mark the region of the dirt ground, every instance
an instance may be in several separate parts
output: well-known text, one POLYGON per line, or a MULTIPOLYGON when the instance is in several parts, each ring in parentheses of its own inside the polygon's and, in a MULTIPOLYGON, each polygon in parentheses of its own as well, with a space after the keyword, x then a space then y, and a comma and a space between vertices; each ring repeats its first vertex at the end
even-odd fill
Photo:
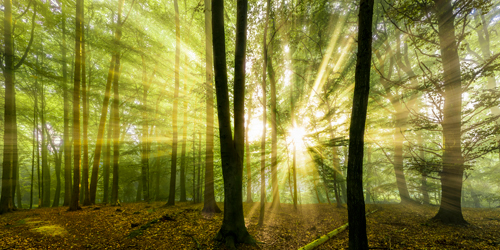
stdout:
MULTIPOLYGON (((0 215, 0 249, 225 249, 213 240, 222 222, 222 214, 207 217, 201 214, 202 204, 180 203, 172 207, 163 207, 164 202, 148 203, 130 203, 117 207, 102 205, 83 207, 82 211, 68 212, 66 207, 25 210, 0 215)), ((437 211, 437 207, 424 206, 378 205, 368 204, 366 211, 379 210, 367 217, 367 226, 370 249, 500 249, 500 209, 464 209, 464 217, 471 224, 464 227, 443 225, 429 220, 437 211)), ((248 204, 244 203, 245 219, 248 230, 259 243, 257 247, 238 245, 238 249, 298 249, 319 237, 347 223, 347 209, 327 204, 301 205, 297 212, 290 204, 282 204, 280 209, 266 208, 265 225, 261 227, 257 226, 259 215, 259 203, 248 204)), ((318 249, 348 249, 348 229, 321 245, 318 249)), ((224 204, 219 204, 222 210, 224 204)))

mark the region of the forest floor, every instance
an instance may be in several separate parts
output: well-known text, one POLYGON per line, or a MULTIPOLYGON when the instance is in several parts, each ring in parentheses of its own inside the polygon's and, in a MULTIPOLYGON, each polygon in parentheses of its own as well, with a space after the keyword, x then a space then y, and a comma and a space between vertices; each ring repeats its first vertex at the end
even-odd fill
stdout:
MULTIPOLYGON (((22 210, 0 216, 0 249, 225 249, 213 240, 222 222, 222 214, 207 217, 200 213, 203 205, 186 202, 170 207, 163 207, 164 202, 148 203, 130 203, 117 207, 102 205, 88 206, 77 212, 67 212, 67 207, 22 210)), ((369 245, 371 249, 500 249, 500 209, 463 209, 465 219, 471 224, 467 226, 450 226, 428 221, 436 213, 438 208, 429 206, 415 206, 368 204, 366 211, 379 210, 367 217, 367 226, 369 245)), ((301 205, 296 212, 291 204, 281 204, 281 209, 266 208, 264 227, 257 227, 259 215, 259 203, 244 203, 245 219, 249 231, 259 243, 261 249, 297 249, 313 241, 317 238, 347 223, 347 208, 336 208, 335 205, 321 204, 301 205)), ((317 249, 348 249, 348 228, 322 245, 317 249)), ((259 249, 245 245, 238 245, 238 249, 259 249)), ((219 203, 219 207, 223 209, 223 204, 219 203)))

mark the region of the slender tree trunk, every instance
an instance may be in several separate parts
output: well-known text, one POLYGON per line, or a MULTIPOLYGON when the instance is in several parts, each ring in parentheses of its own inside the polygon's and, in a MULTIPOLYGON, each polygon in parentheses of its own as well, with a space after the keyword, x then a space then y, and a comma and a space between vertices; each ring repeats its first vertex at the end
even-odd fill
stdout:
POLYGON ((183 113, 184 111, 183 118, 183 137, 181 149, 181 155, 180 178, 180 202, 184 202, 188 200, 186 200, 186 173, 185 175, 186 169, 186 148, 187 136, 188 116, 187 118, 188 110, 188 103, 187 99, 188 95, 187 82, 187 61, 188 59, 186 54, 184 65, 185 65, 184 72, 184 82, 183 113))
MULTIPOLYGON (((478 40, 481 50, 484 63, 491 60, 491 55, 492 53, 490 47, 490 34, 488 28, 489 23, 485 20, 485 16, 483 15, 481 11, 476 9, 474 12, 474 16, 475 22, 478 27, 476 31, 478 35, 478 40)), ((496 81, 494 72, 488 72, 490 73, 487 78, 488 84, 488 89, 496 89, 496 81)), ((491 112, 493 116, 500 116, 500 109, 497 105, 491 108, 491 112)), ((497 133, 496 137, 497 143, 500 147, 500 134, 497 133)), ((497 125, 500 125, 500 121, 497 119, 497 125)), ((500 157, 500 149, 499 151, 499 159, 500 157)))
POLYGON ((119 80, 121 72, 120 65, 120 47, 119 42, 122 36, 122 24, 121 18, 124 0, 119 0, 118 5, 118 9, 117 26, 115 34, 115 67, 113 79, 113 91, 112 114, 112 122, 111 126, 113 126, 113 178, 112 182, 111 203, 113 205, 119 205, 119 195, 118 191, 119 187, 119 158, 120 136, 120 127, 119 104, 119 80))
POLYGON ((444 104, 442 125, 443 129, 444 150, 443 155, 443 168, 441 174, 441 181, 442 195, 440 208, 434 219, 439 220, 445 223, 456 224, 467 224, 463 217, 461 207, 462 183, 464 169, 461 151, 461 107, 462 103, 461 74, 460 63, 458 53, 458 47, 455 38, 455 18, 452 7, 451 0, 435 0, 438 23, 438 31, 443 69, 444 89, 444 104))
POLYGON ((32 149, 32 165, 31 174, 30 195, 30 205, 29 209, 33 209, 33 196, 34 176, 35 156, 35 147, 38 152, 38 148, 36 137, 37 139, 37 125, 38 127, 37 120, 37 106, 36 104, 37 100, 36 79, 35 82, 35 89, 34 94, 35 98, 35 102, 33 110, 33 128, 32 149))
POLYGON ((252 99, 253 93, 250 93, 250 98, 248 104, 248 117, 245 134, 246 144, 246 162, 247 182, 247 197, 246 201, 247 203, 251 203, 253 202, 252 197, 252 185, 251 164, 251 157, 250 144, 248 134, 251 119, 252 111, 252 99))
MULTIPOLYGON (((110 184, 109 186, 110 176, 111 154, 112 132, 112 126, 109 126, 108 125, 107 137, 107 141, 106 146, 104 150, 104 156, 103 177, 103 186, 104 184, 103 191, 103 203, 107 204, 109 201, 109 190, 110 184)), ((111 125, 111 122, 112 118, 110 114, 110 116, 110 125, 111 125)), ((95 158, 97 156, 94 156, 94 160, 95 158)))
POLYGON ((173 105, 172 118, 173 135, 172 139, 171 174, 169 194, 169 198, 166 205, 171 206, 175 205, 176 183, 176 177, 177 155, 178 134, 177 121, 178 104, 179 88, 179 75, 180 53, 180 29, 179 18, 178 1, 174 0, 175 19, 176 35, 176 40, 175 63, 175 85, 173 105))
MULTIPOLYGON (((197 183, 198 181, 197 192, 198 202, 201 202, 202 200, 201 192, 202 188, 201 182, 202 176, 202 156, 201 158, 202 152, 202 147, 201 145, 202 137, 201 133, 199 133, 198 148, 198 168, 197 183)), ((215 203, 215 200, 214 201, 215 203)))
MULTIPOLYGON (((297 142, 293 141, 293 153, 292 151, 293 157, 292 161, 293 181, 293 201, 294 209, 297 210, 297 178, 296 157, 296 143, 297 142)), ((291 119, 292 127, 295 127, 295 107, 293 94, 294 90, 294 86, 292 84, 290 96, 291 94, 291 119)))
MULTIPOLYGON (((193 174, 192 187, 193 203, 195 203, 197 202, 196 189, 196 151, 195 146, 196 142, 195 140, 196 132, 193 128, 193 139, 192 156, 193 174)), ((196 124, 195 125, 196 127, 196 124)))
POLYGON ((365 206, 363 192, 363 183, 362 179, 363 171, 363 160, 364 138, 370 83, 370 70, 372 50, 372 25, 374 0, 361 0, 359 9, 358 34, 358 48, 355 73, 355 82, 349 139, 348 169, 347 180, 347 198, 348 212, 349 234, 349 249, 368 249, 368 243, 366 229, 365 206))
MULTIPOLYGON (((280 199, 277 174, 278 173, 277 168, 277 127, 276 114, 277 110, 276 99, 276 85, 275 74, 272 62, 273 48, 273 44, 271 40, 267 55, 268 56, 267 65, 267 71, 269 75, 270 84, 271 90, 271 123, 272 127, 271 134, 272 141, 271 158, 271 171, 272 193, 273 198, 272 207, 280 208, 280 199)), ((271 1, 268 1, 269 6, 271 1)), ((274 27, 274 21, 273 23, 273 29, 274 27)))
POLYGON ((213 80, 213 57, 212 34, 212 19, 211 0, 205 0, 205 43, 206 49, 206 80, 205 84, 206 90, 206 128, 205 171, 205 180, 204 207, 202 211, 208 214, 221 212, 220 208, 217 205, 215 199, 213 166, 214 148, 214 105, 213 98, 214 100, 213 87, 214 89, 213 80))
MULTIPOLYGON (((47 130, 45 118, 45 89, 43 81, 42 83, 42 87, 41 91, 42 95, 41 99, 42 105, 41 119, 42 127, 42 207, 50 207, 50 180, 51 182, 50 175, 50 169, 48 165, 48 149, 47 134, 49 133, 47 130)), ((43 65, 43 60, 42 63, 43 65)))
POLYGON ((142 148, 141 165, 142 185, 143 185, 142 189, 144 201, 148 201, 148 203, 150 199, 149 194, 149 180, 148 176, 149 172, 149 136, 148 138, 149 133, 148 114, 147 100, 148 92, 150 86, 147 78, 146 71, 146 66, 144 56, 142 56, 143 72, 142 80, 143 84, 143 116, 143 120, 141 144, 142 148))
MULTIPOLYGON (((116 55, 113 55, 111 59, 107 77, 106 85, 105 90, 105 94, 101 111, 101 115, 98 130, 98 132, 93 162, 91 179, 90 188, 90 203, 95 204, 96 195, 97 189, 98 176, 100 160, 102 149, 104 133, 106 124, 106 120, 108 112, 111 88, 113 80, 114 72, 114 66, 116 59, 116 55)), ((109 171, 107 176, 108 180, 104 179, 109 182, 109 171)), ((105 185, 105 189, 106 188, 110 187, 105 185)), ((107 198, 105 194, 106 200, 107 204, 107 198)), ((109 135, 109 129, 108 132, 109 135)))
POLYGON ((227 77, 224 23, 224 4, 222 0, 212 0, 212 7, 213 14, 212 19, 214 62, 216 91, 221 151, 223 178, 224 182, 224 216, 221 228, 216 236, 216 240, 224 242, 230 248, 235 248, 235 243, 246 243, 255 244, 255 241, 246 229, 243 213, 242 194, 242 183, 244 148, 244 123, 245 71, 245 61, 247 18, 247 12, 248 4, 247 0, 237 0, 237 7, 236 36, 235 52, 234 99, 234 141, 232 135, 229 107, 229 99, 227 77))
POLYGON ((55 162, 56 182, 56 188, 53 202, 52 207, 58 207, 60 203, 61 182, 61 176, 62 154, 62 150, 64 149, 60 149, 61 152, 59 157, 56 155, 58 154, 56 150, 54 153, 55 155, 55 162))
POLYGON ((68 75, 66 52, 66 20, 64 2, 62 5, 62 30, 63 34, 61 50, 62 50, 62 54, 63 86, 64 110, 64 130, 63 134, 64 168, 64 179, 65 181, 64 194, 65 192, 63 206, 69 206, 71 198, 71 183, 72 185, 71 176, 71 149, 69 125, 70 121, 69 115, 70 109, 69 111, 68 88, 67 83, 68 79, 67 75, 68 75))
POLYGON ((83 205, 87 206, 91 204, 90 198, 89 181, 89 168, 88 131, 88 119, 89 115, 88 110, 87 96, 86 73, 86 61, 85 40, 84 36, 85 32, 85 27, 82 21, 82 41, 81 45, 82 53, 81 63, 82 71, 81 79, 82 85, 82 96, 83 118, 83 150, 82 179, 82 183, 84 196, 83 205))
POLYGON ((267 0, 266 15, 266 20, 264 25, 263 46, 263 54, 262 91, 262 96, 263 116, 262 114, 263 127, 261 141, 261 191, 260 212, 258 225, 262 226, 264 222, 265 212, 266 193, 265 180, 265 161, 266 157, 265 154, 266 134, 267 112, 267 102, 266 79, 267 75, 266 73, 268 57, 267 56, 267 35, 271 3, 270 0, 267 0))
POLYGON ((73 156, 74 154, 73 187, 71 201, 69 209, 71 211, 75 211, 82 208, 79 207, 80 185, 81 142, 80 131, 80 84, 81 62, 80 48, 81 44, 83 17, 83 8, 84 0, 76 0, 76 11, 75 46, 75 57, 74 78, 73 101, 73 141, 74 145, 73 149, 74 151, 73 156))

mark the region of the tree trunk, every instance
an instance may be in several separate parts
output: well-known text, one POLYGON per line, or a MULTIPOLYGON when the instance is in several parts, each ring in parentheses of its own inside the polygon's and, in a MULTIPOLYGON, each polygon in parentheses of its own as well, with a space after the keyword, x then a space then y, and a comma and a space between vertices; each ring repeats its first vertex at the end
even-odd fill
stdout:
POLYGON ((82 177, 83 181, 82 183, 84 196, 83 205, 87 206, 91 204, 89 187, 89 168, 88 131, 88 120, 89 118, 87 97, 86 72, 86 61, 85 40, 84 36, 85 32, 85 27, 82 21, 82 44, 81 42, 82 56, 81 60, 82 64, 81 66, 82 68, 82 96, 83 118, 83 159, 82 170, 83 172, 82 177))
POLYGON ((143 185, 142 189, 144 201, 148 201, 148 203, 150 199, 149 194, 149 177, 148 179, 149 171, 149 136, 148 138, 149 132, 148 115, 147 100, 148 92, 150 85, 146 73, 146 66, 144 56, 140 56, 142 57, 143 71, 142 81, 143 85, 143 117, 142 133, 141 144, 142 148, 141 163, 141 171, 142 185, 143 185))
POLYGON ((72 185, 71 176, 71 149, 69 125, 70 122, 69 113, 70 112, 69 107, 67 79, 68 72, 67 68, 66 49, 66 20, 64 4, 62 4, 62 29, 63 35, 61 48, 62 54, 63 86, 64 110, 64 130, 63 134, 64 168, 64 179, 65 181, 63 206, 69 206, 71 198, 71 183, 72 185))
POLYGON ((253 93, 250 93, 250 97, 248 104, 248 117, 245 134, 246 144, 246 162, 247 182, 247 197, 246 201, 247 203, 251 203, 253 202, 252 197, 252 185, 251 164, 251 157, 250 144, 248 134, 251 119, 252 111, 252 101, 253 93))
MULTIPOLYGON (((105 90, 105 94, 101 111, 101 115, 99 123, 96 145, 94 152, 94 157, 93 162, 91 179, 90 186, 90 203, 95 204, 97 188, 98 176, 101 155, 103 142, 104 133, 106 124, 106 120, 107 116, 110 97, 111 87, 113 81, 114 71, 114 64, 116 60, 116 55, 113 55, 110 64, 108 72, 105 90)), ((104 182, 109 181, 109 164, 108 167, 108 172, 106 178, 106 173, 103 174, 105 175, 104 182)), ((104 195, 106 202, 102 202, 107 203, 107 197, 108 196, 104 195)), ((105 189, 109 188, 109 183, 107 187, 105 184, 105 189)), ((108 141, 109 139, 109 131, 108 129, 108 141)), ((105 170, 106 172, 106 164, 105 166, 105 170)))
POLYGON ((184 64, 185 65, 184 72, 184 82, 183 113, 184 111, 183 118, 183 139, 181 149, 181 155, 180 178, 180 201, 183 202, 187 201, 186 198, 186 173, 185 175, 186 169, 186 147, 187 137, 188 115, 187 117, 188 111, 188 103, 187 99, 189 92, 187 88, 187 70, 188 58, 186 54, 184 64))
POLYGON ((227 74, 224 23, 224 4, 222 0, 212 0, 212 7, 213 14, 212 19, 213 42, 215 78, 221 152, 223 177, 224 183, 224 216, 222 225, 215 239, 224 242, 229 248, 234 249, 236 243, 248 243, 255 244, 255 241, 246 229, 243 213, 242 194, 242 183, 244 148, 244 105, 245 83, 245 60, 246 40, 247 12, 248 4, 247 0, 237 0, 237 7, 236 36, 235 52, 234 101, 234 141, 232 137, 231 120, 229 108, 229 100, 227 74))
POLYGON ((122 24, 121 18, 124 0, 119 0, 118 4, 118 8, 117 23, 114 41, 115 45, 115 65, 113 80, 113 91, 112 114, 112 122, 111 126, 113 126, 113 178, 112 182, 111 203, 113 205, 119 205, 119 195, 118 191, 119 187, 119 158, 120 136, 120 127, 119 104, 119 80, 121 72, 120 65, 120 47, 119 42, 122 36, 122 24))
POLYGON ((462 92, 461 87, 461 74, 457 43, 455 39, 454 23, 455 17, 452 8, 451 0, 435 0, 438 18, 438 32, 443 69, 444 87, 444 99, 443 120, 442 124, 443 130, 444 150, 442 158, 443 160, 443 168, 441 174, 441 180, 442 194, 440 208, 434 219, 439 220, 445 223, 456 224, 467 224, 462 215, 461 204, 462 181, 464 169, 463 162, 463 158, 461 154, 461 96, 462 92))
MULTIPOLYGON (((104 150, 104 156, 103 177, 103 203, 106 204, 109 202, 109 190, 110 184, 109 186, 110 176, 111 154, 111 145, 112 133, 112 129, 111 122, 112 118, 110 115, 110 126, 108 126, 107 137, 107 141, 106 146, 104 150)), ((97 156, 94 156, 94 160, 95 158, 97 156)))
MULTIPOLYGON (((475 22, 478 27, 476 31, 478 35, 478 41, 481 49, 483 62, 487 62, 491 60, 491 55, 492 53, 490 47, 490 35, 488 29, 489 23, 485 19, 484 15, 482 15, 481 10, 474 10, 474 16, 475 22)), ((494 72, 488 72, 490 73, 487 78, 488 82, 487 88, 492 90, 496 89, 496 83, 495 76, 494 72)), ((493 116, 500 116, 500 108, 496 106, 491 108, 491 112, 493 116)), ((500 147, 500 134, 497 133, 496 137, 497 143, 500 147)), ((497 120, 497 125, 500 125, 500 120, 497 120)), ((500 157, 500 149, 499 151, 499 159, 500 157)))
MULTIPOLYGON (((280 208, 280 199, 278 183, 277 172, 277 127, 276 114, 277 110, 276 99, 277 96, 276 91, 276 85, 275 74, 272 62, 273 48, 273 40, 271 40, 270 45, 268 49, 268 53, 266 53, 268 57, 267 64, 267 71, 269 75, 270 84, 271 90, 271 126, 272 124, 271 136, 272 140, 271 145, 271 173, 272 193, 273 199, 272 203, 272 207, 280 208)), ((270 1, 268 1, 269 8, 270 10, 270 1)), ((273 30, 274 28, 274 21, 273 23, 273 30)))
POLYGON ((75 211, 82 208, 79 207, 80 185, 81 142, 80 131, 80 84, 81 62, 80 48, 81 44, 83 17, 83 0, 76 0, 76 11, 75 46, 75 57, 74 78, 73 101, 73 141, 74 145, 73 149, 74 151, 73 156, 74 154, 73 187, 71 201, 69 209, 71 211, 75 211))
POLYGON ((171 175, 170 182, 169 197, 168 201, 166 205, 171 206, 175 205, 176 172, 177 160, 177 150, 178 138, 177 117, 178 107, 179 85, 180 47, 180 29, 179 18, 178 1, 174 0, 175 19, 176 39, 175 62, 175 85, 173 105, 172 118, 173 137, 172 138, 172 148, 171 163, 172 161, 171 170, 171 175))
POLYGON ((360 0, 358 19, 358 47, 355 72, 355 83, 349 137, 348 169, 347 180, 347 195, 349 234, 349 249, 368 249, 368 243, 366 231, 365 202, 364 202, 362 174, 363 176, 363 166, 364 136, 370 85, 370 72, 372 49, 372 25, 374 0, 360 0))
POLYGON ((260 212, 258 225, 262 226, 264 222, 265 212, 266 193, 265 178, 265 172, 266 148, 266 134, 267 112, 267 100, 266 81, 267 73, 266 75, 267 63, 268 60, 267 55, 267 34, 270 11, 270 0, 267 0, 266 15, 266 20, 264 25, 263 46, 263 61, 262 84, 262 102, 263 112, 262 116, 263 126, 261 141, 261 189, 260 208, 260 212))
POLYGON ((212 35, 212 19, 211 0, 205 0, 205 29, 206 71, 206 81, 205 85, 206 89, 206 136, 205 165, 205 180, 204 207, 202 211, 205 213, 220 213, 221 211, 217 205, 215 200, 214 185, 213 163, 214 137, 214 105, 213 101, 214 97, 213 90, 213 58, 212 35))
MULTIPOLYGON (((50 169, 48 165, 48 149, 47 136, 48 132, 46 127, 45 116, 44 117, 45 109, 45 89, 43 81, 42 86, 41 92, 42 94, 41 98, 42 106, 41 116, 42 134, 41 139, 42 137, 42 207, 50 207, 50 180, 51 182, 50 175, 50 169)), ((43 59, 42 62, 43 65, 43 59)))

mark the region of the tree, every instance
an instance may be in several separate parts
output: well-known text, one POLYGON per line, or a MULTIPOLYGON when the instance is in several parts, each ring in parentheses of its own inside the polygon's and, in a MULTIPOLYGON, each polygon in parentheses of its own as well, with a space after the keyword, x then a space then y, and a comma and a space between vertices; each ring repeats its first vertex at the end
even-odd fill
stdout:
POLYGON ((81 89, 82 91, 83 125, 83 153, 82 176, 82 180, 83 192, 84 196, 83 205, 87 206, 91 204, 90 196, 89 183, 89 168, 88 131, 88 120, 89 118, 87 97, 89 93, 88 94, 86 79, 87 79, 86 72, 86 62, 85 39, 85 27, 84 22, 82 22, 81 33, 82 31, 81 52, 81 68, 82 72, 81 79, 82 85, 81 89))
POLYGON ((443 156, 443 168, 441 174, 442 193, 440 208, 434 219, 439 220, 445 223, 460 224, 467 224, 462 214, 461 205, 462 180, 464 171, 463 160, 461 149, 461 125, 462 95, 460 62, 458 54, 458 48, 455 37, 455 17, 452 6, 451 0, 435 0, 435 10, 437 14, 438 26, 438 33, 443 69, 444 91, 444 99, 443 120, 442 124, 443 130, 444 151, 443 156))
POLYGON ((267 56, 267 33, 269 20, 270 10, 270 0, 267 0, 266 11, 266 20, 264 25, 263 46, 263 61, 262 84, 262 99, 263 113, 262 115, 263 127, 262 131, 261 144, 261 190, 259 222, 258 225, 262 226, 264 222, 265 210, 266 195, 265 182, 265 172, 266 138, 267 109, 267 92, 266 79, 267 75, 266 73, 268 57, 267 56))
POLYGON ((232 133, 230 118, 227 74, 224 23, 224 4, 222 0, 212 0, 212 7, 213 14, 212 21, 215 80, 220 139, 223 177, 224 183, 224 216, 222 225, 215 239, 224 242, 230 248, 235 248, 235 243, 242 243, 255 244, 255 241, 246 229, 243 213, 242 198, 242 181, 244 146, 244 105, 245 83, 245 69, 247 12, 248 4, 247 0, 237 0, 236 40, 235 50, 234 87, 234 140, 232 133))
POLYGON ((74 79, 73 98, 73 144, 74 142, 73 151, 74 149, 73 156, 74 163, 73 174, 73 189, 69 211, 75 211, 81 209, 79 205, 80 189, 80 181, 81 147, 80 124, 80 100, 81 54, 81 44, 83 17, 83 10, 84 0, 76 0, 75 47, 74 79))
POLYGON ((370 84, 370 71, 372 48, 372 25, 374 0, 360 0, 358 19, 358 47, 355 74, 355 83, 349 135, 349 144, 348 163, 347 186, 348 221, 349 225, 349 249, 368 249, 368 243, 366 231, 365 205, 363 195, 363 186, 362 182, 363 166, 364 136, 370 84))
POLYGON ((166 205, 171 206, 175 205, 176 172, 177 158, 178 130, 177 125, 178 99, 179 93, 179 81, 180 47, 180 29, 179 18, 178 1, 174 0, 175 17, 176 37, 175 62, 175 85, 173 105, 172 118, 173 135, 172 140, 171 170, 169 196, 168 201, 166 205))
POLYGON ((23 55, 17 64, 15 64, 14 46, 12 26, 12 0, 6 0, 4 3, 4 23, 3 27, 4 31, 4 64, 2 67, 4 77, 5 91, 4 116, 3 160, 2 165, 3 170, 2 175, 2 188, 0 202, 0 214, 12 211, 14 205, 13 201, 14 197, 15 185, 14 178, 18 170, 17 131, 17 123, 15 91, 15 70, 21 66, 26 58, 31 47, 35 25, 36 9, 36 4, 34 4, 31 32, 31 36, 27 47, 23 55))
POLYGON ((67 60, 66 53, 66 19, 64 2, 61 7, 62 15, 62 41, 61 48, 62 52, 63 88, 64 110, 64 130, 63 134, 64 170, 65 187, 64 190, 65 192, 63 204, 65 206, 69 206, 71 198, 71 158, 71 146, 70 139, 69 122, 70 124, 69 111, 68 88, 67 84, 68 78, 67 60))
POLYGON ((213 101, 214 97, 213 92, 214 85, 213 84, 213 58, 212 35, 212 19, 211 0, 205 0, 205 11, 204 15, 205 19, 205 39, 206 61, 206 78, 205 82, 206 94, 206 135, 205 164, 205 176, 204 205, 203 212, 208 214, 213 213, 220 213, 221 211, 217 205, 215 200, 213 167, 214 155, 213 149, 214 147, 214 105, 213 101))
POLYGON ((122 23, 122 12, 124 0, 119 0, 118 5, 117 22, 115 35, 114 39, 115 51, 115 58, 113 84, 112 119, 111 126, 113 126, 113 178, 112 182, 111 203, 113 205, 119 205, 118 189, 119 189, 118 182, 119 184, 119 165, 120 143, 120 125, 119 102, 119 81, 121 72, 120 65, 120 46, 119 42, 122 36, 122 27, 125 20, 122 23))

